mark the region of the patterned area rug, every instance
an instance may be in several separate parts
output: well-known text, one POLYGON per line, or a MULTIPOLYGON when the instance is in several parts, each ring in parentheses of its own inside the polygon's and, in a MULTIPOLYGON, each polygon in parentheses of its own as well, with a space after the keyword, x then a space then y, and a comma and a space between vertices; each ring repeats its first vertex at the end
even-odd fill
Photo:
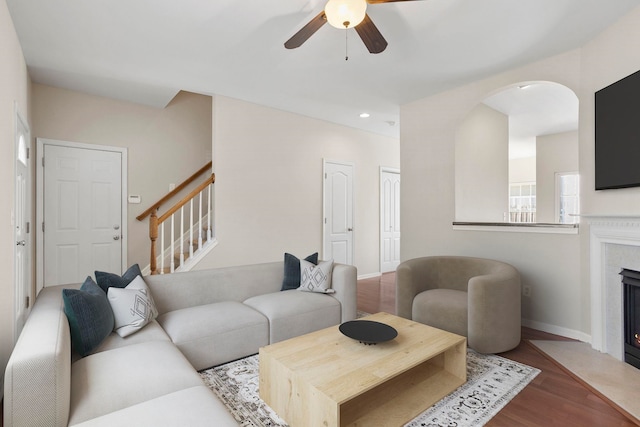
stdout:
MULTIPOLYGON (((467 354, 467 382, 407 424, 406 427, 475 427, 482 426, 496 414, 540 372, 538 369, 494 355, 483 355, 468 349, 467 354)), ((242 427, 287 427, 286 423, 281 419, 259 398, 258 391, 259 380, 258 375, 258 355, 246 358, 200 372, 204 381, 225 404, 242 427)))

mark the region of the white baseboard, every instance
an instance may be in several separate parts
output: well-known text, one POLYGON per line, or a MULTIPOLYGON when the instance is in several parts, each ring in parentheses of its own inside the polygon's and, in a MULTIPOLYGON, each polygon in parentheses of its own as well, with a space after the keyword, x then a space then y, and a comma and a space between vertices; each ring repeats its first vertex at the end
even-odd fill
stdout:
POLYGON ((379 272, 375 272, 377 273, 373 273, 361 275, 357 276, 357 280, 369 279, 370 278, 380 277, 383 274, 379 272))
POLYGON ((583 332, 554 325, 544 323, 527 319, 522 319, 522 326, 557 335, 572 339, 578 340, 583 342, 590 343, 591 341, 591 336, 583 332))

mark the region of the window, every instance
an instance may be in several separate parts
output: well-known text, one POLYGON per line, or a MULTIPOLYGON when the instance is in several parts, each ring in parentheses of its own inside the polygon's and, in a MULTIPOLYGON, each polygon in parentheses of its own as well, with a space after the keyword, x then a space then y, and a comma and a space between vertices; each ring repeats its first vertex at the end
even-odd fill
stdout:
POLYGON ((511 183, 509 193, 509 222, 516 223, 532 223, 536 222, 536 182, 527 182, 525 183, 511 183))
POLYGON ((24 135, 21 134, 19 137, 18 146, 18 151, 17 155, 18 159, 22 164, 26 166, 27 164, 28 157, 27 150, 27 146, 24 135))
POLYGON ((579 222, 579 174, 574 172, 569 173, 556 173, 556 195, 556 209, 558 221, 562 224, 574 224, 579 222))

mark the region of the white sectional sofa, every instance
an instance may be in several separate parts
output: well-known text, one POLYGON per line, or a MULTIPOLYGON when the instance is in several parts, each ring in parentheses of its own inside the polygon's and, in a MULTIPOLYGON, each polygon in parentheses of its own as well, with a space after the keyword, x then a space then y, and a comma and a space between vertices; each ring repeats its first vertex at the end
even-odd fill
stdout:
POLYGON ((125 338, 112 332, 93 354, 81 358, 73 353, 68 320, 63 310, 62 287, 45 288, 39 295, 12 354, 5 372, 4 405, 4 427, 38 426, 47 427, 70 426, 137 426, 238 426, 225 407, 203 383, 197 371, 256 353, 260 347, 356 318, 356 267, 337 264, 333 266, 331 284, 336 293, 322 294, 292 290, 280 291, 283 280, 283 262, 272 263, 144 277, 159 312, 158 317, 138 332, 125 338))

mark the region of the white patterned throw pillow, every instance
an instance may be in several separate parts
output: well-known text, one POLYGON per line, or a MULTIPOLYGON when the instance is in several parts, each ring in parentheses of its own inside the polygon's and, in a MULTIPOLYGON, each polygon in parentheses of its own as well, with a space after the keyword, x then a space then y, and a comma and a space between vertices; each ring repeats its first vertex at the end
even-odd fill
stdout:
POLYGON ((327 293, 335 293, 335 290, 331 289, 331 277, 333 265, 333 259, 326 261, 322 261, 315 265, 312 263, 304 260, 300 260, 301 282, 299 290, 308 292, 327 293))
POLYGON ((141 329, 149 322, 157 317, 158 313, 149 289, 141 276, 137 276, 134 280, 124 288, 109 287, 107 296, 113 312, 115 320, 114 331, 123 338, 141 329))

